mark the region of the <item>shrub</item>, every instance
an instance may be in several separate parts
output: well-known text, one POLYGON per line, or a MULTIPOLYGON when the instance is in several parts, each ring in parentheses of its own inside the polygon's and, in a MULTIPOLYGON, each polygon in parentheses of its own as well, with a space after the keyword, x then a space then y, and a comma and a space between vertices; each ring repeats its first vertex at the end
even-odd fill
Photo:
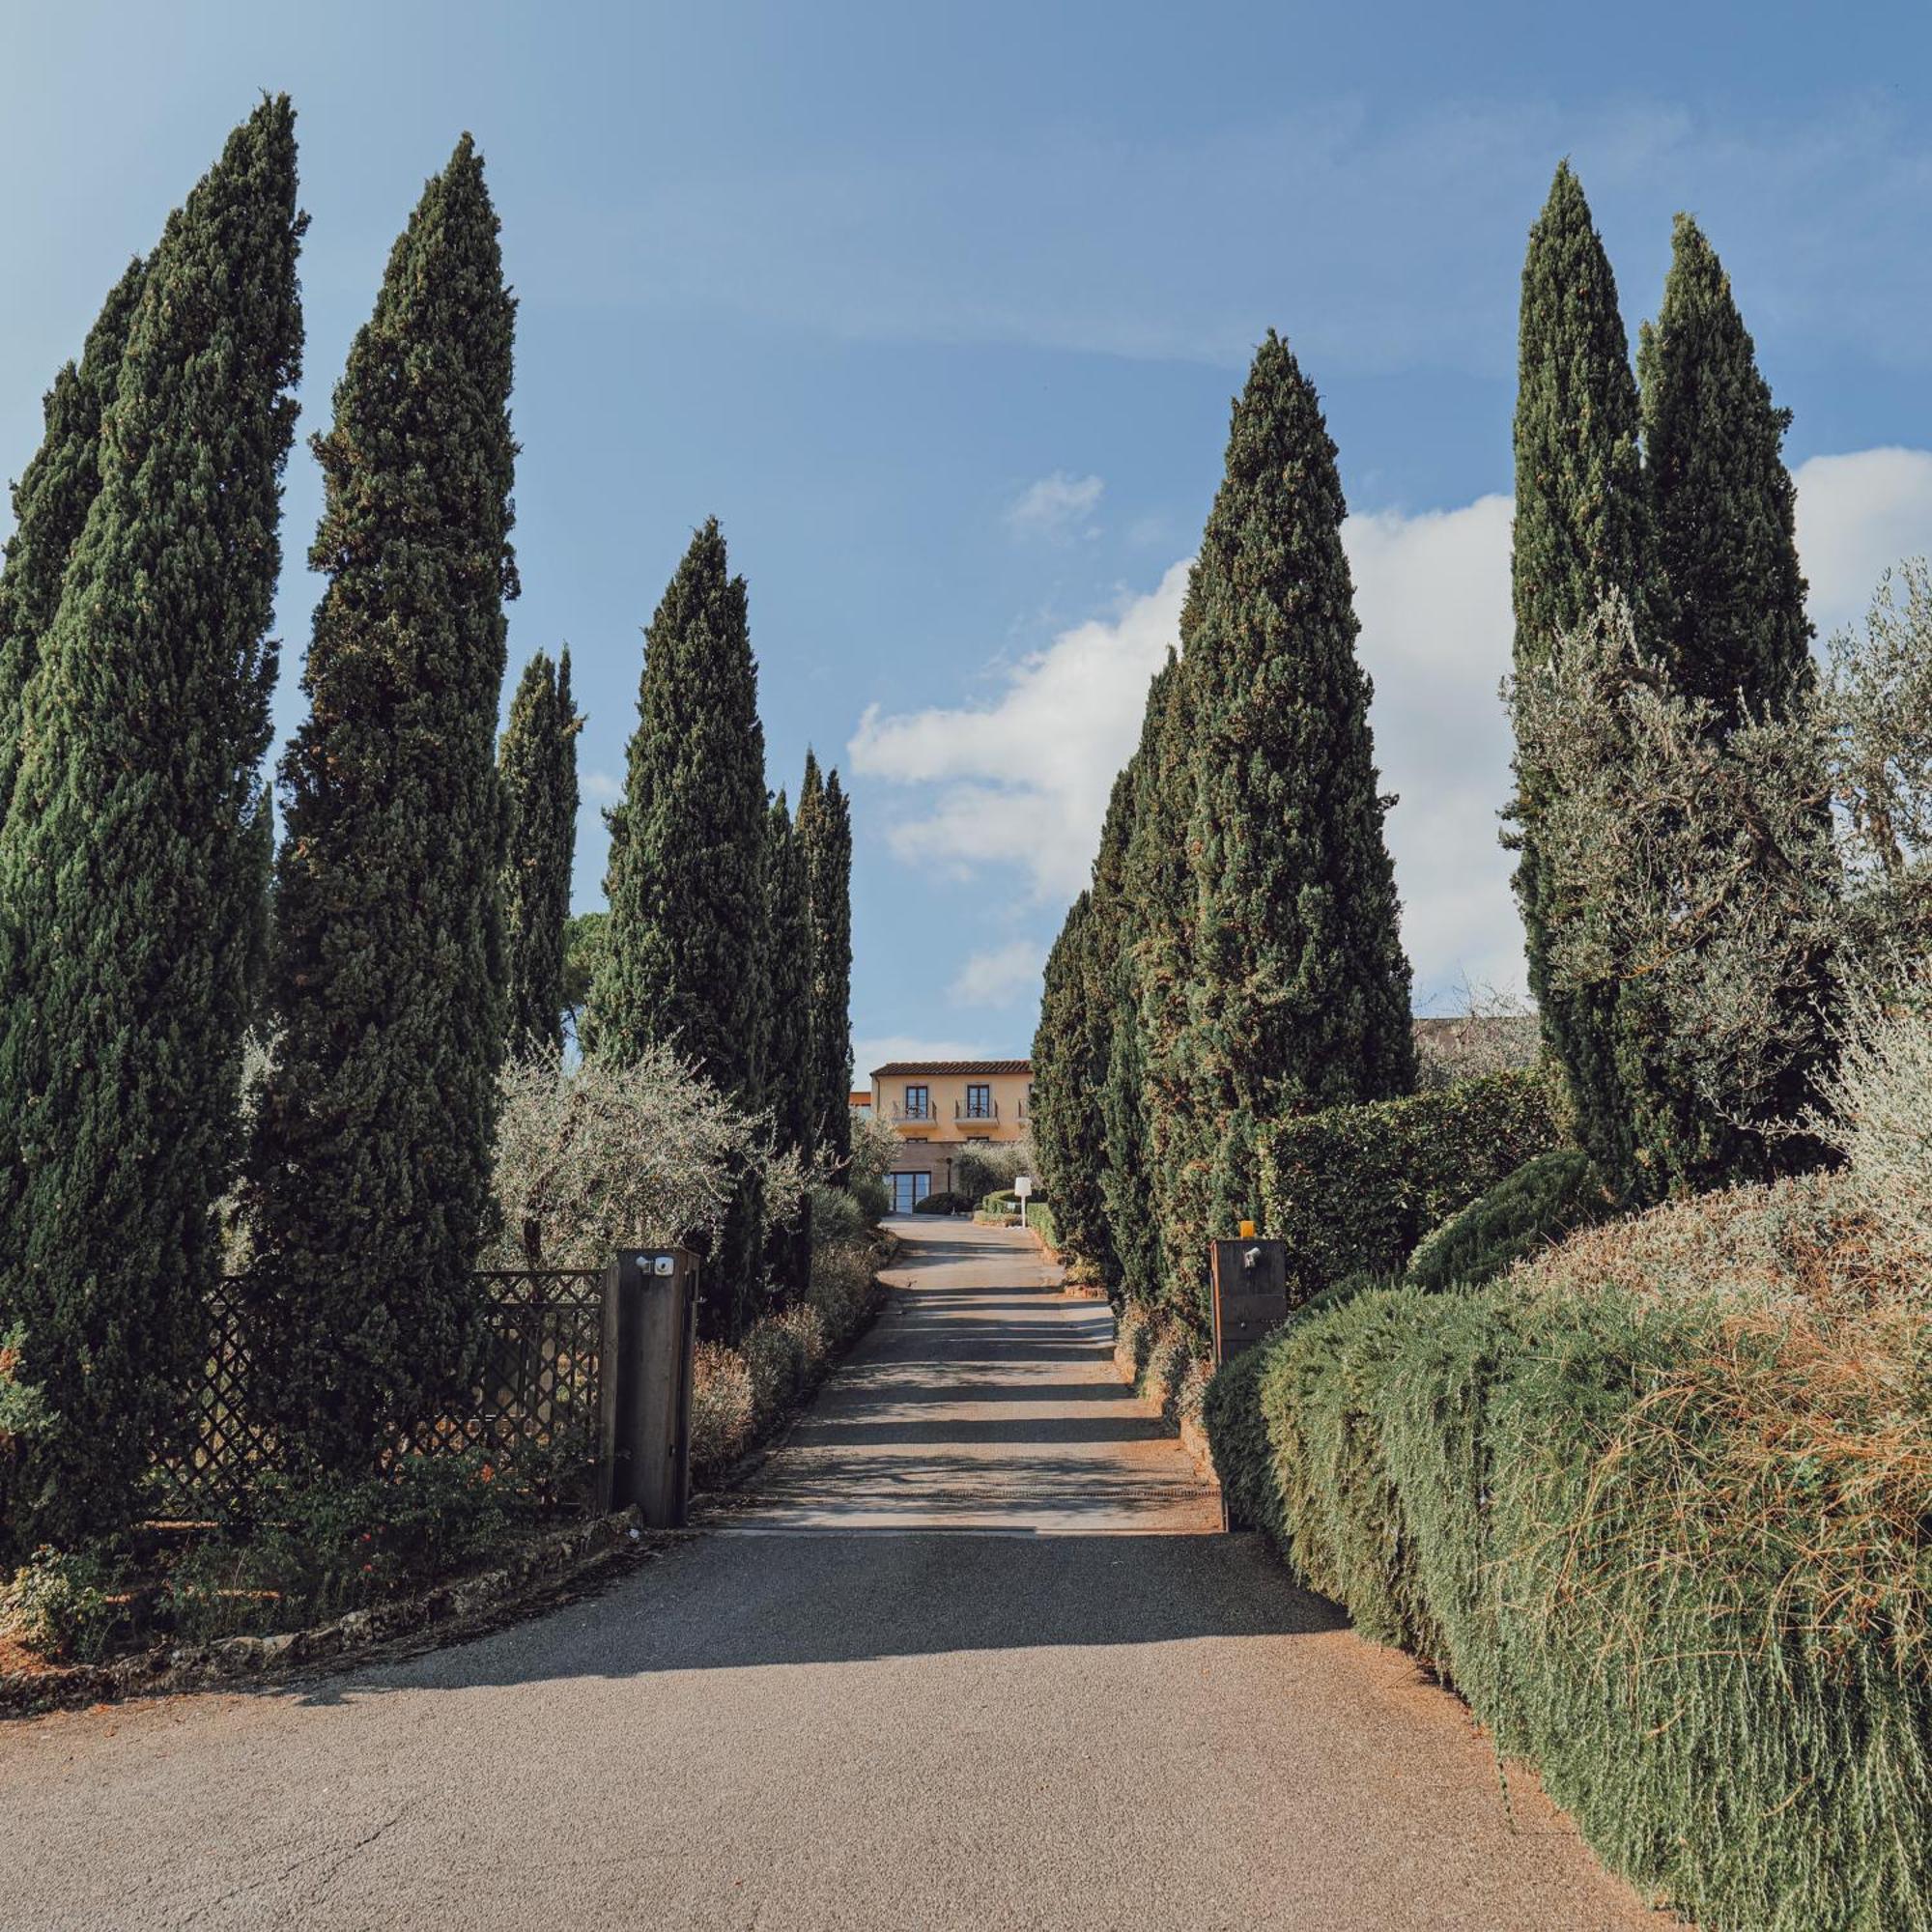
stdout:
POLYGON ((848 1191, 850 1197, 857 1205, 866 1225, 876 1226, 891 1210, 891 1197, 884 1180, 868 1176, 855 1176, 848 1191))
POLYGON ((751 1444, 755 1425, 755 1405, 752 1373, 743 1354, 716 1342, 699 1342, 696 1352, 691 1406, 690 1454, 695 1477, 701 1482, 715 1477, 738 1461, 751 1444))
POLYGON ((914 1212, 923 1214, 945 1215, 970 1211, 975 1204, 971 1196, 954 1191, 934 1191, 915 1204, 914 1212))
POLYGON ((864 1239, 850 1239, 823 1245, 814 1252, 805 1305, 817 1316, 830 1347, 842 1346, 869 1315, 875 1295, 875 1264, 872 1249, 864 1239))
POLYGON ((37 1653, 56 1662, 91 1663, 103 1658, 128 1619, 126 1557, 107 1546, 92 1546, 67 1553, 44 1546, 15 1575, 4 1602, 24 1644, 37 1653))
POLYGON ((1263 1232, 1287 1243, 1291 1299, 1301 1300, 1353 1272, 1398 1272, 1423 1235, 1531 1158, 1560 1145, 1549 1082, 1540 1071, 1504 1071, 1408 1098, 1335 1108, 1272 1123, 1259 1135, 1263 1232))
POLYGON ((1308 1580, 1342 1599, 1367 1633, 1402 1640, 1454 1680, 1507 1754, 1527 1757, 1607 1861, 1711 1926, 1922 1926, 1932 1923, 1932 1338, 1921 1289, 1900 1273, 1845 1177, 1820 1176, 1680 1204, 1578 1235, 1477 1293, 1368 1291, 1297 1315, 1214 1378, 1205 1410, 1230 1504, 1267 1530, 1308 1580))
POLYGON ((753 1324, 741 1346, 751 1382, 754 1429, 761 1435, 777 1417, 790 1408, 802 1391, 809 1371, 803 1338, 796 1328, 769 1316, 753 1324))
POLYGON ((1593 1163, 1580 1151, 1559 1150, 1532 1159, 1440 1225, 1421 1241, 1409 1259, 1406 1279, 1433 1293, 1454 1285, 1478 1286, 1576 1230, 1615 1212, 1593 1163))
POLYGON ((808 1190, 810 1236, 815 1245, 859 1236, 872 1217, 866 1213, 866 1204, 851 1189, 814 1182, 808 1190))
POLYGON ((1051 1206, 1044 1202, 1031 1201, 1026 1211, 1026 1225, 1037 1235, 1048 1249, 1059 1252, 1060 1246, 1057 1227, 1051 1206))

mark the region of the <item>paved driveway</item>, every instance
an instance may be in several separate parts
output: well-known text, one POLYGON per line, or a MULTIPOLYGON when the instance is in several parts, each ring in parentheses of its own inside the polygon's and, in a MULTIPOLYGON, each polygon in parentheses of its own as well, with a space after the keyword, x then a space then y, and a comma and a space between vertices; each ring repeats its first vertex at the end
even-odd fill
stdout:
POLYGON ((597 1599, 445 1652, 276 1693, 212 1694, 0 1727, 0 1926, 13 1927, 592 1928, 696 1927, 1453 1928, 1658 1927, 1520 1775, 1505 1804, 1492 1759, 1461 1709, 1397 1655, 1357 1641, 1251 1537, 1221 1537, 1212 1494, 1108 1367, 1105 1308, 1061 1296, 1020 1235, 911 1220, 902 1292, 751 1495, 717 1513, 715 1531, 647 1565, 597 1599))

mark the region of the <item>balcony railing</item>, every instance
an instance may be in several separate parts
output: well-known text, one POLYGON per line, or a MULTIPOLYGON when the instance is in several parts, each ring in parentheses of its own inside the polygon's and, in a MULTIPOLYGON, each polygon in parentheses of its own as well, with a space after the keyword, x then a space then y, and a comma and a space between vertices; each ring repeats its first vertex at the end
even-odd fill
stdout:
POLYGON ((967 1100, 955 1102, 954 1117, 956 1122, 993 1123, 999 1120, 999 1106, 997 1100, 989 1098, 983 1101, 967 1100))
POLYGON ((893 1106, 890 1111, 891 1122, 895 1126, 935 1124, 939 1117, 936 1109, 929 1102, 917 1106, 893 1106))

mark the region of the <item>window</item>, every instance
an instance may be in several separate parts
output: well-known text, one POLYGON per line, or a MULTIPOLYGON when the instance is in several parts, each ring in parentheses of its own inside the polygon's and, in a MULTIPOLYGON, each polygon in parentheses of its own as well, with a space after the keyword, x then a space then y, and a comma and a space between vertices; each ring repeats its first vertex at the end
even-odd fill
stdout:
POLYGON ((990 1084, 969 1083, 966 1090, 966 1118, 977 1120, 990 1120, 993 1116, 990 1084))
POLYGON ((929 1118, 930 1112, 928 1087, 923 1084, 908 1084, 905 1088, 904 1117, 909 1120, 923 1120, 929 1118))

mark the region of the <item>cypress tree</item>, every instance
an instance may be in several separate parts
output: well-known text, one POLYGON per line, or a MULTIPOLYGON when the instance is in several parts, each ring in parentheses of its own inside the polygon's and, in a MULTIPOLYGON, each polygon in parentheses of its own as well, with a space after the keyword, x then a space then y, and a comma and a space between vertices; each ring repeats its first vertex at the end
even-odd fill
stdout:
MULTIPOLYGON (((1812 635, 1795 535, 1795 487, 1781 453, 1790 412, 1775 407, 1721 264, 1693 219, 1679 214, 1659 320, 1641 330, 1638 357, 1646 469, 1672 623, 1664 653, 1674 683, 1687 695, 1709 701, 1725 730, 1745 719, 1785 715, 1813 686, 1812 635)), ((1645 1152, 1646 1193, 1670 1185, 1696 1188, 1759 1178, 1779 1166, 1812 1164, 1819 1152, 1808 1139, 1764 1135, 1719 1114, 1690 1089, 1667 1040, 1657 1039, 1639 1056, 1624 1054, 1635 1142, 1645 1152)), ((1822 1026, 1831 989, 1828 962, 1819 957, 1808 987, 1787 994, 1790 1017, 1812 1049, 1795 1059, 1771 1109, 1776 1119, 1793 1122, 1817 1100, 1814 1078, 1830 1048, 1822 1026)), ((1651 1007, 1646 989, 1625 988, 1619 1006, 1628 1021, 1651 1007)))
POLYGON ((1077 1265, 1111 1287, 1118 1278, 1102 1189, 1104 1128, 1097 1103, 1105 1065, 1109 1013, 1095 996, 1099 970, 1099 921, 1104 915, 1095 891, 1077 897, 1045 962, 1040 1013, 1033 1049, 1033 1137, 1060 1244, 1077 1265))
POLYGON ((1150 1133, 1145 1090, 1147 1076, 1142 1026, 1140 953, 1149 925, 1149 912, 1136 894, 1136 855, 1146 856, 1140 826, 1150 810, 1161 731, 1181 664, 1174 653, 1151 681, 1138 747, 1116 783, 1095 867, 1095 892, 1112 908, 1096 961, 1096 998, 1105 1012, 1106 1051, 1099 1102, 1103 1138, 1100 1184, 1118 1286, 1123 1296, 1152 1301, 1161 1282, 1159 1227, 1150 1166, 1150 1133))
MULTIPOLYGON (((621 1062, 658 1041, 674 1042, 726 1096, 751 1109, 764 1105, 763 1053, 767 1038, 766 801, 763 742, 743 578, 730 577, 724 541, 714 518, 697 530, 646 631, 638 727, 629 744, 625 798, 611 816, 609 940, 591 993, 597 1051, 621 1062)), ((703 1274, 701 1321, 710 1335, 735 1335, 754 1301, 761 1232, 755 1191, 749 1179, 740 1188, 703 1274)))
POLYGON ((99 481, 23 700, 23 753, 0 847, 0 1238, 8 1260, 0 1293, 0 1333, 20 1325, 51 1424, 21 1444, 1 1516, 21 1538, 72 1539, 125 1523, 153 1450, 175 1430, 205 1344, 204 1300, 220 1268, 214 1208, 233 1174, 250 938, 244 908, 262 899, 259 765, 268 745, 276 649, 267 637, 277 578, 280 480, 294 428, 300 351, 294 114, 286 97, 262 102, 167 224, 132 314, 99 444, 99 481))
POLYGON ((1187 1002, 1198 904, 1195 850, 1190 842, 1198 777, 1194 760, 1196 707, 1193 649, 1200 622, 1200 570, 1195 566, 1180 622, 1181 651, 1158 697, 1159 711, 1126 857, 1127 893, 1135 914, 1129 976, 1136 1014, 1128 1059, 1138 1061, 1145 1143, 1144 1172, 1158 1237, 1154 1266, 1155 1297, 1194 1323, 1206 1320, 1198 1285, 1206 1263, 1200 1245, 1206 1215, 1200 1148, 1208 1128, 1195 1110, 1195 1081, 1186 1035, 1187 1002))
POLYGON ((515 446, 509 423, 515 305, 503 283, 497 220, 467 133, 395 242, 372 316, 354 339, 328 432, 314 439, 327 495, 310 562, 327 576, 302 679, 311 710, 281 764, 287 828, 277 869, 274 1002, 281 1038, 262 1094, 257 1157, 259 1239, 283 1432, 327 1467, 364 1466, 462 1386, 476 1311, 473 1270, 491 1215, 490 1165, 504 1027, 504 965, 498 894, 504 847, 503 795, 493 753, 505 657, 505 602, 518 588, 509 538, 515 446))
POLYGON ((42 641, 56 616, 68 562, 100 485, 99 441, 102 417, 115 396, 123 352, 147 271, 147 263, 136 257, 110 293, 87 337, 80 362, 64 365, 43 401, 44 440, 12 492, 14 526, 0 571, 0 825, 4 823, 19 761, 23 696, 39 662, 42 641))
MULTIPOLYGON (((813 919, 804 843, 792 820, 784 791, 772 804, 768 820, 767 900, 769 911, 769 1009, 772 1020, 765 1075, 767 1100, 772 1114, 775 1145, 781 1150, 795 1149, 808 1157, 815 1151, 818 1061, 813 1031, 813 919)), ((767 1263, 775 1280, 790 1294, 802 1294, 809 1284, 810 1250, 810 1203, 802 1206, 791 1228, 775 1221, 767 1237, 767 1263)))
POLYGON ((1407 1093, 1415 1078, 1408 965, 1401 946, 1397 901, 1368 716, 1372 686, 1356 660, 1351 581, 1340 535, 1345 509, 1335 456, 1316 394, 1284 342, 1269 332, 1234 412, 1225 479, 1210 514, 1200 555, 1200 623, 1192 651, 1199 779, 1190 840, 1197 853, 1198 905, 1186 1028, 1194 1118, 1205 1126, 1208 1227, 1197 1231, 1195 1248, 1257 1211, 1254 1135, 1278 1116, 1407 1093))
POLYGON ((836 769, 823 783, 814 755, 808 751, 797 823, 805 854, 813 927, 812 1020, 816 1145, 844 1186, 851 1149, 850 1096, 852 1077, 849 1009, 852 951, 850 896, 852 832, 849 806, 836 769))
MULTIPOLYGON (((1556 636, 1578 628, 1612 588, 1629 599, 1646 649, 1670 631, 1656 566, 1655 529, 1639 454, 1639 407, 1612 271, 1577 180, 1567 161, 1559 165, 1547 204, 1530 233, 1521 284, 1519 391, 1514 429, 1516 490, 1512 564, 1515 670, 1520 677, 1547 664, 1556 636)), ((1636 997, 1622 1017, 1615 986, 1566 991, 1553 984, 1546 954, 1550 885, 1537 848, 1537 821, 1548 780, 1519 761, 1511 840, 1521 852, 1514 881, 1524 923, 1529 980, 1551 1050, 1564 1069, 1581 1143, 1612 1185, 1632 1189, 1641 1175, 1626 1076, 1643 1056, 1636 997)))
POLYGON ((575 740, 582 722, 575 716, 570 687, 570 662, 567 648, 556 666, 540 650, 525 668, 497 754, 507 814, 507 842, 501 893, 507 977, 507 1045, 510 1053, 561 1052, 565 1000, 565 935, 569 913, 578 800, 575 740))
POLYGON ((1656 524, 1659 563, 1669 593, 1672 622, 1668 655, 1675 680, 1687 694, 1708 699, 1733 724, 1742 713, 1781 712, 1812 683, 1811 632, 1795 537, 1795 488, 1781 453, 1791 413, 1775 406, 1720 261, 1691 216, 1678 215, 1660 317, 1641 330, 1638 355, 1645 459, 1656 524))

